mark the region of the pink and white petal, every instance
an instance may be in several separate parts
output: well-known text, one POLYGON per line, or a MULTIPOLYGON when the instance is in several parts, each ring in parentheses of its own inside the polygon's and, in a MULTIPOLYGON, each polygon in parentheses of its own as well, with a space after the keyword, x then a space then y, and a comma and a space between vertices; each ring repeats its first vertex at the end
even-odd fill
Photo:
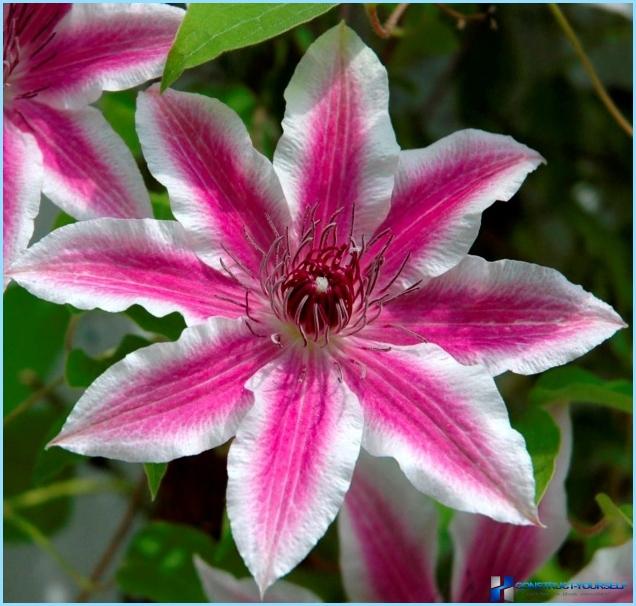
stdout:
POLYGON ((277 234, 283 234, 289 222, 289 211, 277 178, 268 159, 253 148, 248 132, 236 113, 218 100, 201 95, 167 90, 161 95, 157 86, 139 95, 136 119, 139 137, 151 172, 168 190, 174 215, 192 235, 198 254, 212 266, 221 269, 219 258, 223 257, 227 265, 234 265, 233 256, 256 275, 264 251, 268 250, 277 234))
POLYGON ((611 307, 577 285, 571 284, 559 271, 533 264, 509 260, 488 262, 478 257, 467 256, 455 268, 432 280, 416 291, 398 298, 386 305, 379 320, 364 333, 364 337, 389 343, 408 344, 424 341, 438 344, 463 364, 482 364, 494 375, 509 370, 523 374, 532 374, 566 363, 588 352, 626 325, 611 307))
POLYGON ((98 308, 112 312, 122 311, 135 304, 143 305, 153 315, 162 316, 175 311, 182 313, 189 324, 198 323, 212 316, 238 317, 245 314, 245 291, 228 277, 204 264, 191 250, 186 232, 176 221, 160 221, 152 219, 96 219, 80 222, 57 229, 27 250, 11 267, 10 277, 39 298, 62 304, 69 303, 80 309, 98 308))
POLYGON ((166 462, 177 458, 196 454, 222 444, 234 435, 241 420, 253 403, 253 395, 243 386, 249 377, 279 354, 280 349, 268 339, 258 339, 251 334, 241 320, 211 318, 207 322, 186 329, 176 342, 158 343, 136 351, 111 367, 90 386, 74 407, 60 433, 50 444, 84 455, 106 457, 132 462, 166 462))
POLYGON ((622 545, 615 547, 603 548, 596 551, 590 563, 571 579, 569 583, 586 583, 595 584, 601 582, 624 585, 614 589, 600 590, 586 590, 578 587, 575 591, 568 591, 555 597, 551 602, 633 603, 633 544, 630 540, 622 545))
POLYGON ((342 505, 359 452, 363 420, 357 399, 339 379, 334 365, 323 350, 295 347, 260 371, 248 382, 247 387, 254 392, 255 404, 243 421, 229 452, 227 504, 233 535, 240 553, 262 592, 301 561, 322 536, 342 505))
POLYGON ((452 508, 489 516, 496 520, 522 525, 539 523, 534 498, 534 480, 531 461, 522 436, 510 426, 506 408, 492 378, 480 367, 462 366, 433 343, 385 351, 364 348, 365 342, 345 348, 340 359, 346 382, 359 399, 365 414, 364 448, 374 456, 391 456, 396 458, 403 472, 416 488, 452 508))
POLYGON ((104 90, 117 91, 131 88, 161 75, 166 58, 184 14, 183 9, 161 4, 76 4, 56 28, 55 36, 43 52, 32 58, 27 66, 27 71, 19 83, 22 90, 40 90, 38 98, 59 108, 76 109, 96 101, 104 90))
POLYGON ((5 271, 4 288, 8 285, 9 279, 6 273, 17 256, 25 250, 33 234, 34 222, 39 210, 42 176, 42 158, 36 142, 33 136, 19 128, 5 111, 4 116, 3 147, 3 259, 5 271))
POLYGON ((441 598, 435 579, 435 567, 437 556, 437 515, 434 502, 413 487, 393 459, 373 457, 363 452, 357 462, 353 480, 338 520, 340 544, 340 562, 345 590, 350 600, 356 602, 440 602, 441 598))
POLYGON ((338 233, 341 240, 347 242, 351 228, 351 219, 355 209, 354 237, 369 236, 387 215, 399 151, 388 113, 388 82, 386 70, 372 50, 365 45, 353 30, 341 23, 326 32, 313 43, 302 58, 285 92, 287 105, 283 125, 283 134, 274 153, 274 165, 291 208, 297 234, 302 230, 302 222, 315 209, 315 216, 324 227, 336 211, 342 211, 338 219, 338 233))
POLYGON ((484 516, 461 513, 456 513, 451 523, 450 530, 454 547, 454 557, 451 594, 454 602, 489 602, 490 577, 503 571, 517 582, 526 580, 560 548, 570 530, 567 514, 567 502, 565 483, 570 461, 572 438, 571 421, 568 406, 553 407, 551 412, 561 431, 561 442, 554 475, 539 506, 539 514, 545 527, 518 526, 498 523, 484 516))
POLYGON ((102 217, 144 218, 152 216, 152 209, 146 188, 131 152, 97 109, 90 107, 72 111, 58 110, 36 102, 18 102, 16 106, 33 132, 42 153, 44 166, 43 193, 64 211, 77 219, 86 219, 102 217))
POLYGON ((227 603, 255 603, 259 602, 284 603, 317 603, 321 602, 320 598, 310 591, 297 585, 283 581, 278 581, 266 591, 261 601, 260 592, 253 578, 237 579, 229 573, 209 565, 196 555, 194 563, 206 594, 210 602, 227 603))
POLYGON ((395 239, 385 254, 384 275, 392 277, 398 270, 408 254, 408 261, 400 277, 400 284, 409 283, 441 274, 457 264, 471 247, 478 233, 482 211, 498 200, 507 201, 516 193, 527 175, 545 161, 538 153, 508 137, 468 128, 454 133, 425 148, 401 152, 389 215, 378 230, 390 229, 395 239))

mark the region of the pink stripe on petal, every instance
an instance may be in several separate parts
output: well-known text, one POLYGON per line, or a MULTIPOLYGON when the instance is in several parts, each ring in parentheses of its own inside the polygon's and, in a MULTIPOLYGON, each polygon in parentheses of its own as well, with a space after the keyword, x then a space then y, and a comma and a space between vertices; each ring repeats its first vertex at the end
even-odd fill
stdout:
POLYGON ((338 520, 340 543, 340 561, 345 589, 350 600, 356 602, 441 602, 435 579, 435 566, 437 554, 437 517, 434 502, 415 489, 403 475, 394 460, 382 459, 361 453, 345 503, 338 520))
POLYGON ((206 594, 211 602, 230 603, 254 603, 262 601, 266 603, 316 603, 322 601, 314 594, 305 588, 280 580, 267 590, 261 601, 260 592, 253 578, 237 579, 227 572, 211 566, 198 557, 194 557, 194 563, 206 594))
POLYGON ((552 413, 561 430, 561 443, 554 475, 539 506, 539 514, 545 528, 502 524, 482 516, 460 513, 456 513, 451 524, 450 531, 453 539, 455 556, 452 579, 452 599, 456 602, 489 602, 490 577, 494 575, 511 575, 516 582, 526 580, 557 551, 566 538, 570 530, 567 514, 565 483, 570 461, 572 436, 571 423, 567 405, 552 409, 552 413))
POLYGON ((10 115, 4 112, 3 148, 3 258, 5 271, 4 284, 5 289, 10 279, 5 274, 17 256, 26 248, 33 233, 34 221, 39 209, 42 178, 42 158, 35 139, 29 134, 21 130, 13 121, 10 115))
POLYGON ((160 95, 157 86, 138 96, 137 129, 148 165, 156 178, 167 187, 175 216, 192 235, 198 253, 210 264, 220 269, 219 257, 223 257, 227 265, 232 265, 234 256, 253 273, 257 272, 263 253, 268 250, 277 234, 283 234, 289 221, 289 213, 277 178, 269 161, 253 148, 247 130, 235 112, 217 100, 200 95, 169 90, 160 95))
POLYGON ((55 37, 43 50, 28 61, 19 83, 21 91, 39 90, 38 99, 60 108, 79 108, 98 99, 103 90, 117 91, 133 87, 161 75, 167 54, 184 14, 183 9, 159 4, 99 4, 74 4, 70 13, 55 28, 55 37))
POLYGON ((514 524, 538 524, 534 496, 534 481, 531 462, 521 435, 511 428, 506 409, 493 381, 481 367, 463 367, 435 345, 427 344, 387 351, 373 350, 356 347, 356 340, 342 352, 341 364, 346 382, 359 398, 365 414, 363 445, 372 455, 395 457, 404 473, 418 489, 448 506, 465 511, 479 513, 514 524))
POLYGON ((556 270, 518 261, 504 260, 490 263, 478 257, 467 256, 459 265, 429 282, 418 291, 401 297, 386 305, 380 317, 363 335, 367 338, 389 343, 408 344, 424 341, 437 343, 463 364, 482 364, 494 375, 509 370, 524 374, 532 374, 570 361, 586 353, 626 325, 612 308, 578 286, 571 283, 556 270))
POLYGON ((101 456, 133 462, 165 462, 184 456, 194 455, 223 443, 233 436, 242 418, 252 405, 253 395, 243 387, 249 377, 279 354, 280 349, 268 339, 254 338, 241 321, 212 318, 205 323, 186 329, 176 342, 154 344, 131 354, 111 367, 90 386, 73 409, 60 433, 50 444, 89 456, 101 456))
POLYGON ((362 428, 362 414, 355 396, 340 382, 332 361, 325 355, 324 350, 294 348, 255 375, 246 386, 254 392, 255 404, 243 421, 230 450, 228 461, 229 480, 227 493, 228 513, 237 547, 262 592, 301 561, 324 533, 338 512, 348 488, 359 451, 362 428))
POLYGON ((398 148, 388 113, 388 84, 386 71, 376 56, 351 29, 340 23, 315 41, 300 61, 285 93, 287 105, 283 126, 284 133, 279 142, 274 157, 274 165, 291 208, 297 232, 301 232, 303 220, 315 209, 315 217, 323 228, 335 212, 342 209, 338 222, 338 234, 341 241, 347 241, 351 227, 351 218, 355 207, 354 237, 369 236, 387 214, 397 163, 398 148))
POLYGON ((175 221, 111 219, 97 219, 81 222, 58 229, 30 248, 12 267, 11 277, 38 297, 58 303, 69 303, 81 309, 99 308, 113 312, 122 311, 134 304, 142 305, 155 315, 161 316, 174 311, 182 313, 190 325, 216 315, 234 318, 244 315, 245 291, 231 279, 201 262, 191 249, 188 237, 183 228, 175 221))
POLYGON ((385 255, 384 276, 392 277, 409 254, 409 259, 400 280, 409 283, 421 278, 438 275, 451 268, 468 252, 479 231, 481 212, 497 200, 507 201, 515 194, 527 175, 538 167, 544 160, 538 153, 506 136, 469 129, 454 133, 423 149, 405 151, 401 153, 389 215, 378 230, 390 229, 395 238, 385 255))
POLYGON ((35 101, 15 103, 16 110, 22 114, 36 138, 43 156, 44 174, 43 193, 67 213, 78 219, 105 217, 145 218, 153 215, 145 185, 131 153, 119 136, 115 133, 99 111, 91 107, 72 111, 56 110, 35 101))

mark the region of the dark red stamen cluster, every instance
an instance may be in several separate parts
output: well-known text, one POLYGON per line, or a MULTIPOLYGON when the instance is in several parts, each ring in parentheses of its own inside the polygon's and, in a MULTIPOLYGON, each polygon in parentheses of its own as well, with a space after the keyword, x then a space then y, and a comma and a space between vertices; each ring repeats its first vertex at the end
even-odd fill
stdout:
MULTIPOLYGON (((359 246, 350 233, 345 244, 338 236, 336 218, 343 211, 336 211, 324 227, 311 215, 296 246, 291 244, 289 233, 282 235, 275 231, 275 239, 267 252, 263 254, 259 273, 262 294, 276 317, 282 322, 295 325, 306 344, 312 341, 326 346, 334 335, 345 336, 355 334, 379 317, 384 303, 419 287, 417 283, 396 293, 391 288, 401 273, 408 256, 396 274, 391 279, 383 281, 379 279, 386 252, 393 239, 388 230, 380 232, 366 244, 363 238, 359 246)), ((250 323, 260 324, 262 320, 254 316, 250 303, 250 289, 246 287, 245 301, 235 303, 245 309, 248 326, 256 336, 268 336, 258 333, 250 323)), ((227 251, 235 266, 253 279, 252 273, 227 251)), ((240 284, 240 280, 221 258, 221 265, 229 276, 240 284)), ((277 341, 281 335, 270 335, 277 341)), ((253 240, 246 235, 248 243, 253 240)))
POLYGON ((337 247, 331 246, 324 249, 310 250, 304 260, 292 269, 286 280, 281 285, 284 303, 284 308, 288 318, 293 320, 295 324, 302 326, 307 335, 321 334, 328 330, 340 331, 346 326, 352 315, 354 302, 360 289, 360 269, 356 252, 349 253, 349 246, 344 245, 337 247))

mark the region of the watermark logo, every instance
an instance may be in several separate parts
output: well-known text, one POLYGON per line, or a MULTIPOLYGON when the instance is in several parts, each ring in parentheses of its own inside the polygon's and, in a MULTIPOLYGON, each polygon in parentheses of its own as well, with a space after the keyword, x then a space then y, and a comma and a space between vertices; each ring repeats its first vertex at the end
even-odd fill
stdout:
POLYGON ((514 602, 516 590, 518 599, 526 601, 530 593, 536 598, 529 600, 535 602, 537 595, 548 599, 551 593, 559 592, 562 598, 571 597, 580 599, 574 601, 582 601, 581 597, 594 598, 594 601, 616 601, 619 592, 625 592, 628 586, 627 582, 605 581, 587 581, 583 582, 571 581, 565 582, 543 581, 531 581, 515 582, 513 576, 491 576, 490 591, 490 602, 496 603, 507 602, 514 602))
POLYGON ((514 602, 514 580, 512 576, 491 576, 490 595, 490 602, 514 602))

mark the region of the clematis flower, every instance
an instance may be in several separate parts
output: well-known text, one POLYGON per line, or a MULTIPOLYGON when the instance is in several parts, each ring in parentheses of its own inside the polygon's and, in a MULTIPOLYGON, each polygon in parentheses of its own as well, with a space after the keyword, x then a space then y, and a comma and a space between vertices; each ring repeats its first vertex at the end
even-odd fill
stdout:
POLYGON ((60 228, 27 251, 13 267, 12 277, 31 292, 50 301, 116 312, 138 303, 157 316, 179 310, 190 325, 177 342, 152 345, 115 364, 85 392, 53 444, 81 453, 142 462, 167 461, 215 447, 236 436, 228 454, 228 513, 239 550, 262 591, 296 565, 317 542, 337 514, 349 486, 361 445, 374 456, 393 456, 414 486, 449 506, 515 524, 538 524, 531 462, 522 436, 511 428, 505 406, 490 373, 503 371, 534 372, 571 360, 610 336, 624 324, 612 309, 553 270, 515 261, 491 263, 466 255, 478 231, 481 211, 496 200, 508 200, 543 158, 511 138, 473 130, 458 132, 425 149, 400 152, 389 120, 387 74, 372 51, 347 26, 339 25, 318 38, 301 60, 286 91, 287 109, 273 165, 253 148, 244 125, 232 110, 209 97, 152 88, 138 97, 137 128, 150 171, 167 187, 176 221, 98 219, 60 228))
POLYGON ((14 3, 3 6, 4 60, 4 124, 3 147, 4 166, 3 227, 5 268, 29 243, 42 192, 67 213, 78 219, 101 217, 152 217, 150 202, 141 176, 128 149, 97 110, 88 105, 98 99, 103 90, 116 91, 132 87, 160 74, 168 50, 183 15, 183 10, 163 5, 51 4, 14 3))
MULTIPOLYGON (((340 544, 340 563, 345 591, 351 602, 397 603, 444 601, 437 587, 435 573, 437 554, 437 513, 433 501, 415 490, 401 473, 394 461, 362 454, 338 521, 340 544)), ((571 428, 567 407, 559 407, 551 411, 561 430, 562 439, 553 477, 538 508, 546 527, 502 524, 480 515, 457 513, 450 525, 454 549, 450 602, 490 602, 491 576, 512 576, 515 583, 525 581, 560 548, 569 532, 564 484, 568 469, 571 447, 571 428)), ((585 589, 554 592, 553 601, 583 602, 594 601, 632 602, 632 541, 622 545, 598 550, 589 564, 572 578, 571 583, 622 583, 626 588, 609 590, 603 594, 585 589)), ((207 595, 212 602, 259 602, 260 598, 257 586, 252 579, 236 579, 226 572, 210 566, 196 557, 195 564, 207 595)), ((310 602, 313 594, 295 584, 279 581, 263 595, 266 602, 310 602)))

